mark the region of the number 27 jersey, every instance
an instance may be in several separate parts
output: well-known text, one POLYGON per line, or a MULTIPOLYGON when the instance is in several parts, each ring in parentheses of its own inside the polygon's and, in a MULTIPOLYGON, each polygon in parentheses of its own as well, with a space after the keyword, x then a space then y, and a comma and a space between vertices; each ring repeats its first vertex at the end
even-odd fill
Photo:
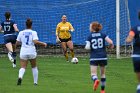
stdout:
POLYGON ((35 54, 36 52, 36 50, 33 40, 38 40, 37 32, 30 29, 26 29, 20 32, 19 33, 18 38, 17 36, 17 41, 21 42, 21 47, 20 54, 22 55, 31 54, 35 54))
POLYGON ((91 42, 90 43, 90 49, 91 47, 90 56, 90 61, 97 60, 107 60, 107 55, 105 45, 105 38, 108 37, 104 34, 100 32, 91 32, 89 36, 88 37, 87 41, 91 42))

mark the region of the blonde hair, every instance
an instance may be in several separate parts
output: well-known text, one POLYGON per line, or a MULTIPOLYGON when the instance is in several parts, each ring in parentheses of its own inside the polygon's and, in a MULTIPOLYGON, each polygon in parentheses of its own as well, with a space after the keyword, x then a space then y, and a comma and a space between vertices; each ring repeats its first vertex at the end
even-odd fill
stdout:
POLYGON ((66 15, 62 15, 62 19, 64 17, 68 18, 67 17, 66 15))
POLYGON ((90 31, 93 32, 98 32, 102 29, 102 25, 98 22, 92 22, 90 25, 90 31))

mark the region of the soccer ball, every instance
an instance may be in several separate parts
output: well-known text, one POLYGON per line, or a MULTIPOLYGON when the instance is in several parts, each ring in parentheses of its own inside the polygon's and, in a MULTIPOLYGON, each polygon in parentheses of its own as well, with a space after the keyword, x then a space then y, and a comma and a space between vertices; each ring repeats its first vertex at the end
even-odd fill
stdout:
POLYGON ((74 58, 73 57, 71 61, 73 64, 77 64, 78 63, 78 59, 75 57, 74 58))

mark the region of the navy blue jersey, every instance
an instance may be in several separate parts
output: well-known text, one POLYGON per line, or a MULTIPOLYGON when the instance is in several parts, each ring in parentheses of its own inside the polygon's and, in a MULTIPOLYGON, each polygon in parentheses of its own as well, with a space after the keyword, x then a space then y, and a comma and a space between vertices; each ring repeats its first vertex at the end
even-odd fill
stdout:
POLYGON ((2 28, 4 31, 4 35, 8 34, 12 34, 15 33, 14 27, 12 26, 16 23, 12 20, 6 20, 1 23, 2 28))
POLYGON ((98 32, 94 32, 90 33, 90 34, 87 41, 91 42, 90 43, 91 50, 90 54, 90 58, 91 62, 93 60, 107 60, 107 55, 105 45, 105 38, 108 37, 104 34, 100 32, 96 33, 98 32))
POLYGON ((140 25, 138 25, 134 27, 130 30, 133 31, 135 33, 134 40, 134 44, 133 45, 134 47, 133 54, 139 54, 140 56, 140 25))

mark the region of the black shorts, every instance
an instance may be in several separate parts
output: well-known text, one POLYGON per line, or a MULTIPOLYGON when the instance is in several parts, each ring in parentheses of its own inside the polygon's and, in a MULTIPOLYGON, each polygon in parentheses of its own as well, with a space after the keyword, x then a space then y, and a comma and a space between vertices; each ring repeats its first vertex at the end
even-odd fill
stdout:
POLYGON ((17 36, 15 35, 7 35, 9 36, 4 36, 4 42, 5 44, 10 43, 15 44, 16 42, 17 36))
POLYGON ((133 57, 133 60, 134 72, 140 72, 140 57, 133 57))
POLYGON ((97 66, 106 66, 107 64, 107 60, 93 60, 95 61, 90 61, 90 65, 97 66))
POLYGON ((66 42, 71 41, 71 37, 67 39, 63 39, 59 38, 60 41, 62 42, 66 42))

